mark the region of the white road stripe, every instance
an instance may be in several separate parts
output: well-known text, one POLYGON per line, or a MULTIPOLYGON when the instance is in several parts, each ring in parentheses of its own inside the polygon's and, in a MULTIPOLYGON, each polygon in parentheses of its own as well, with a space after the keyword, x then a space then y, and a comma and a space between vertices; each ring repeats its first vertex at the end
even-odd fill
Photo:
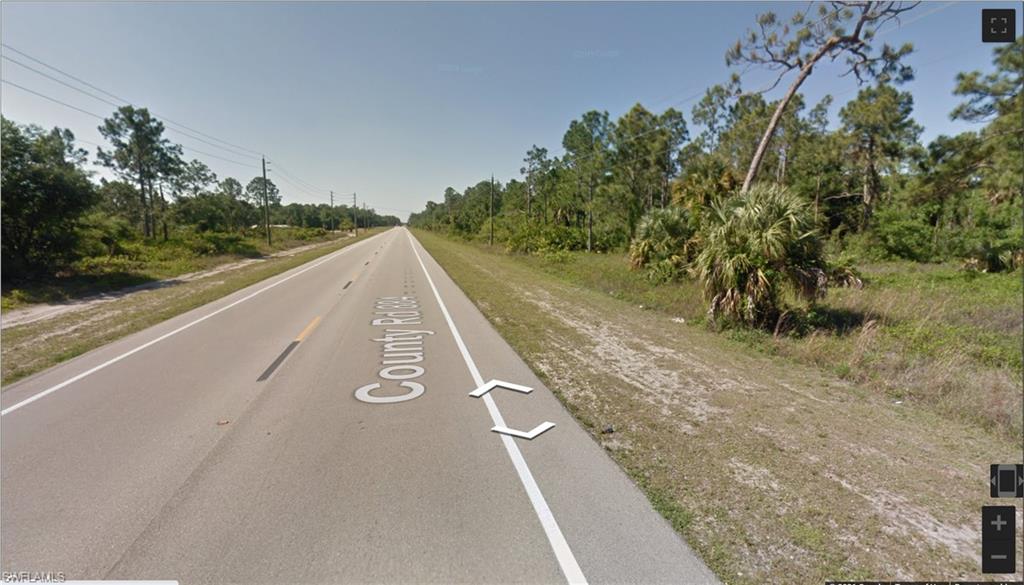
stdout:
POLYGON ((164 340, 229 309, 308 271, 336 258, 342 254, 359 246, 378 236, 374 236, 366 240, 350 245, 303 269, 254 292, 221 308, 171 331, 137 347, 38 393, 7 408, 0 411, 0 416, 4 416, 48 395, 64 388, 92 374, 164 340))
MULTIPOLYGON (((572 552, 527 464, 513 438, 506 435, 500 435, 503 443, 534 508, 563 573, 569 583, 585 585, 587 581, 572 552)), ((483 385, 484 381, 457 329, 415 245, 411 232, 406 231, 411 246, 432 290, 469 371, 478 387, 483 385)), ((502 416, 491 395, 487 393, 482 398, 496 426, 506 426, 502 416)))

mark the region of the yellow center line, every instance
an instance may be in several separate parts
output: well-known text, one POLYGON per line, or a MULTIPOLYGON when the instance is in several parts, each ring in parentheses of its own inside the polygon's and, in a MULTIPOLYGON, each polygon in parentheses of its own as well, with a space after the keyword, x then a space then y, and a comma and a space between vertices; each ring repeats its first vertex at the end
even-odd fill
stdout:
POLYGON ((317 316, 309 323, 295 339, 296 342, 300 342, 312 332, 317 326, 321 320, 321 316, 317 316))

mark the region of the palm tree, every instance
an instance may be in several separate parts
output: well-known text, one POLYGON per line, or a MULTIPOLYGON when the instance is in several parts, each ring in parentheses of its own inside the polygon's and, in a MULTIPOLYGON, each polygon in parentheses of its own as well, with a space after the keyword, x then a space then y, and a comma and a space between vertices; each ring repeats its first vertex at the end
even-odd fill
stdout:
POLYGON ((692 257, 692 248, 691 239, 694 235, 690 213, 685 209, 680 207, 654 208, 646 213, 638 224, 636 236, 631 243, 629 252, 631 266, 636 269, 676 257, 681 262, 688 262, 692 257))
POLYGON ((702 282, 705 299, 710 302, 709 313, 712 319, 720 316, 752 325, 767 325, 778 318, 784 287, 788 284, 799 298, 812 301, 824 295, 827 283, 822 246, 814 227, 813 216, 805 202, 782 186, 759 184, 747 192, 714 201, 705 219, 702 248, 692 267, 702 282))

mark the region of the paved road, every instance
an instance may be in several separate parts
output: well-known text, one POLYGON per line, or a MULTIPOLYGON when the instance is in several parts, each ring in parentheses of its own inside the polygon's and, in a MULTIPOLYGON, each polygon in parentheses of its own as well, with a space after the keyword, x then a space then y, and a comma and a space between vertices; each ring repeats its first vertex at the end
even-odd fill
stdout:
POLYGON ((3 571, 63 571, 73 579, 177 579, 184 583, 566 583, 710 583, 714 577, 593 440, 577 424, 406 229, 396 228, 114 343, 9 387, 2 395, 0 530, 3 571), (480 398, 468 393, 493 378, 534 388, 531 394, 498 387, 480 398), (492 431, 497 425, 527 433, 547 421, 556 425, 530 440, 492 431))

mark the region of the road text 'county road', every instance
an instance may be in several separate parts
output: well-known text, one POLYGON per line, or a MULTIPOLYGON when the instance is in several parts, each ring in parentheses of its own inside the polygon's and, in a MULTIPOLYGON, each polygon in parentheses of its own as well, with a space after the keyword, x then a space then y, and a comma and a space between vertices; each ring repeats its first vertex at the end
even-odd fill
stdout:
POLYGON ((407 401, 417 398, 425 392, 425 387, 420 383, 412 381, 422 376, 426 372, 422 366, 416 365, 424 360, 423 341, 425 336, 435 334, 430 330, 401 329, 387 327, 396 325, 422 325, 422 314, 417 299, 412 296, 391 296, 376 298, 374 315, 383 315, 371 321, 373 326, 385 326, 384 336, 371 340, 383 344, 382 365, 377 375, 384 380, 398 382, 398 386, 406 389, 399 394, 380 396, 371 395, 371 391, 381 388, 381 383, 376 382, 362 386, 355 391, 355 397, 360 401, 376 404, 387 404, 407 401))

